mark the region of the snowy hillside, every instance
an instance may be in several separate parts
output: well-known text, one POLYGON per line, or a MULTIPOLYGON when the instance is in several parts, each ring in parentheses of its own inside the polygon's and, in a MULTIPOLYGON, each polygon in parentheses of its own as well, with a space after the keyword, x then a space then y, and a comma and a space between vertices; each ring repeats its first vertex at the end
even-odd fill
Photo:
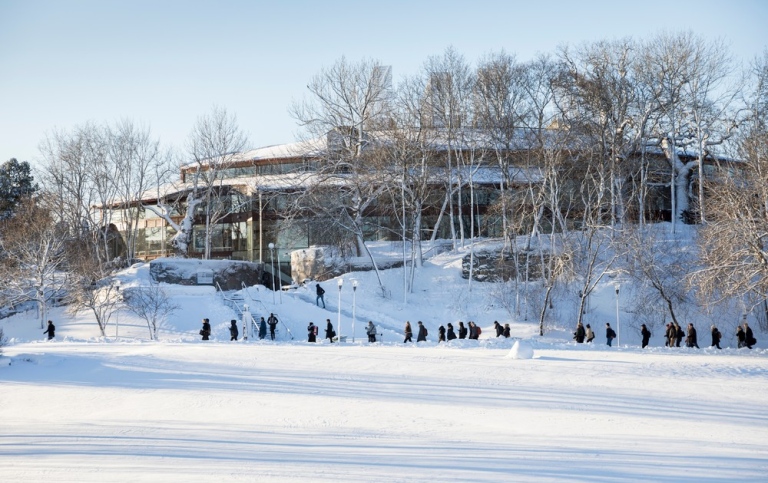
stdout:
MULTIPOLYGON (((388 294, 382 298, 374 272, 345 273, 340 293, 336 279, 324 282, 326 310, 316 306, 314 283, 277 294, 258 286, 224 295, 204 286, 162 286, 180 307, 159 330, 159 341, 151 341, 146 323, 123 308, 107 328, 108 338, 98 338, 98 327, 90 314, 69 315, 60 307, 52 311, 57 338, 46 342, 33 311, 0 320, 8 342, 0 359, 2 426, 0 437, 0 462, 5 481, 382 481, 764 481, 768 470, 768 353, 765 334, 756 331, 757 348, 737 350, 731 327, 741 315, 723 321, 723 350, 709 348, 709 329, 699 322, 699 349, 666 348, 661 330, 654 330, 649 349, 639 349, 640 336, 619 298, 619 325, 613 281, 601 282, 584 317, 597 331, 594 345, 572 342, 575 304, 560 303, 544 337, 538 337, 538 314, 511 313, 498 284, 469 283, 460 277, 462 253, 437 255, 417 272, 412 293, 402 294, 402 268, 381 272, 388 294), (256 318, 274 313, 280 318, 276 339, 229 342, 230 319, 242 320, 225 297, 247 305, 256 318), (438 326, 473 319, 484 329, 480 339, 437 343, 438 326), (324 327, 327 318, 338 328, 339 315, 345 343, 306 343, 308 321, 324 327), (402 344, 403 323, 422 321, 430 332, 426 343, 402 344), (621 347, 604 345, 604 322, 620 327, 621 347), (517 340, 534 348, 532 360, 507 357, 517 340), (370 319, 377 325, 384 341, 368 345, 364 325, 370 319), (212 341, 202 342, 198 334, 203 316, 212 320, 212 341), (495 338, 493 320, 510 324, 512 338, 495 338)), ((147 263, 119 273, 122 290, 149 283, 147 263)), ((380 245, 377 251, 397 250, 396 246, 380 245)))

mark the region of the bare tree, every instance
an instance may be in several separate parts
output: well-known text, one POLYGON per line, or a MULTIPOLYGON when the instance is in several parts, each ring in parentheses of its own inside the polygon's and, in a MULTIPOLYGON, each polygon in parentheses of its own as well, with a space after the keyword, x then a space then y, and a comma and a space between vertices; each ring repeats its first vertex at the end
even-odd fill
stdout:
POLYGON ((151 340, 158 340, 158 330, 162 322, 171 314, 180 308, 175 304, 158 283, 153 282, 148 286, 138 287, 134 287, 124 290, 123 295, 127 308, 132 312, 146 321, 148 328, 151 340))
POLYGON ((202 209, 205 222, 205 244, 204 259, 209 259, 211 255, 211 235, 214 228, 226 215, 232 212, 233 208, 238 202, 233 203, 231 191, 224 186, 223 181, 226 177, 224 170, 232 165, 247 143, 247 137, 238 127, 236 117, 227 113, 226 109, 215 106, 209 114, 198 118, 189 136, 188 151, 195 169, 192 179, 192 198, 187 201, 187 213, 194 213, 198 205, 202 209))
POLYGON ((351 236, 355 240, 357 256, 368 255, 376 272, 380 286, 384 289, 375 260, 364 243, 366 227, 364 217, 386 191, 386 171, 376 162, 382 159, 375 154, 376 142, 369 134, 369 129, 380 127, 388 115, 392 95, 389 69, 376 61, 368 60, 350 63, 344 57, 312 78, 308 86, 310 98, 293 106, 291 113, 312 139, 323 141, 324 149, 316 171, 307 175, 305 183, 306 189, 296 195, 293 212, 303 216, 309 213, 328 222, 351 236))
POLYGON ((35 301, 41 328, 43 328, 47 317, 48 304, 53 299, 60 296, 67 277, 64 271, 66 267, 66 252, 69 236, 63 224, 56 221, 51 210, 34 199, 27 199, 20 204, 14 217, 2 221, 2 230, 0 230, 0 276, 4 281, 3 295, 6 303, 16 304, 29 300, 35 301))

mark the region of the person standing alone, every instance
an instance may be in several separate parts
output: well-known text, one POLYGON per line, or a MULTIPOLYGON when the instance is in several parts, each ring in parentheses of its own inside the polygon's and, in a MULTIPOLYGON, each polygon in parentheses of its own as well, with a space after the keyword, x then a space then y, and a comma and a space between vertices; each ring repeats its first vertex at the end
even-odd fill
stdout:
POLYGON ((55 327, 52 321, 48 319, 48 323, 47 330, 42 333, 47 334, 48 334, 48 340, 52 340, 54 338, 55 334, 55 327))
POLYGON ((275 340, 275 333, 276 327, 278 323, 278 319, 276 317, 272 312, 267 320, 267 324, 269 325, 271 340, 275 340))
POLYGON ((321 286, 319 283, 316 286, 316 305, 319 306, 320 302, 322 302, 324 310, 326 308, 324 300, 324 295, 325 291, 321 286))
POLYGON ((641 324, 642 347, 643 348, 644 348, 648 345, 651 335, 651 333, 647 328, 645 324, 641 324))
POLYGON ((611 328, 610 323, 606 323, 606 338, 608 347, 612 346, 612 341, 615 337, 616 339, 616 334, 614 330, 611 328))

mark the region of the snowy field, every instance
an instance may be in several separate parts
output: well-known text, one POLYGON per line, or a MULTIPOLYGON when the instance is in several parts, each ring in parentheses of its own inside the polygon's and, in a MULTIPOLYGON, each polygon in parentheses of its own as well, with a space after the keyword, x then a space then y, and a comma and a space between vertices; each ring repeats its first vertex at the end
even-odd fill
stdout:
MULTIPOLYGON (((537 338, 537 322, 514 319, 491 303, 491 288, 477 283, 470 297, 457 270, 458 257, 445 255, 430 262, 418 274, 414 291, 406 303, 394 292, 388 300, 378 296, 373 273, 358 273, 359 289, 352 295, 349 273, 344 276, 340 311, 336 280, 325 282, 327 310, 315 307, 313 286, 278 295, 252 286, 245 295, 258 317, 273 312, 281 316, 277 340, 228 341, 227 325, 236 316, 217 293, 205 287, 167 287, 182 308, 165 323, 156 342, 148 340, 146 324, 122 310, 103 339, 89 314, 71 316, 56 308, 51 315, 58 327, 55 341, 44 341, 33 311, 0 320, 9 342, 0 359, 0 464, 3 482, 90 482, 335 481, 353 482, 668 481, 693 482, 768 481, 768 355, 764 334, 757 333, 756 349, 735 349, 731 330, 724 330, 724 349, 667 349, 657 328, 648 349, 640 349, 637 331, 623 327, 621 348, 604 346, 602 324, 616 315, 611 285, 602 286, 586 317, 598 330, 594 346, 571 342, 572 320, 561 311, 562 323, 551 326, 547 337, 537 338), (478 320, 484 330, 480 340, 436 343, 437 325, 459 320, 478 320), (339 313, 348 339, 345 344, 305 343, 307 321, 336 323, 339 313), (402 345, 402 323, 423 320, 430 332, 428 343, 402 345), (384 343, 367 344, 362 325, 374 319, 384 335, 384 343), (508 358, 517 339, 534 347, 533 359, 508 358), (203 343, 197 334, 202 316, 212 318, 213 340, 203 343), (492 320, 512 325, 512 339, 494 338, 492 320), (355 342, 351 342, 351 311, 356 311, 355 342)), ((139 285, 147 279, 146 264, 120 273, 123 286, 139 285)), ((395 269, 383 273, 385 283, 395 291, 403 271, 395 269)), ((699 346, 709 346, 708 327, 700 327, 699 346)))

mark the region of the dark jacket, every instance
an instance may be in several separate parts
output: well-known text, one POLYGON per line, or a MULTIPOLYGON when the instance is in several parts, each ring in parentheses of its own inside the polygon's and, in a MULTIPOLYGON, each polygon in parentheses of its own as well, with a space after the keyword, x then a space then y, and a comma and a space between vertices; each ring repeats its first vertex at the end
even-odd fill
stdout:
POLYGON ((720 341, 722 336, 720 332, 716 327, 712 327, 711 331, 712 341, 712 342, 711 346, 719 346, 720 341))
POLYGON ((308 332, 308 342, 316 342, 317 328, 313 323, 310 323, 307 328, 308 332))
POLYGON ((498 337, 502 336, 503 332, 503 326, 496 321, 494 322, 494 326, 496 333, 496 337, 498 337))
POLYGON ((47 334, 48 334, 48 338, 49 340, 54 338, 55 334, 55 327, 53 323, 49 321, 47 328, 48 329, 42 333, 47 334))
POLYGON ((689 347, 694 347, 698 348, 699 347, 697 343, 697 333, 695 328, 691 325, 689 325, 687 332, 686 342, 686 346, 689 347))
POLYGON ((266 322, 262 316, 259 325, 259 338, 262 339, 266 337, 267 330, 266 326, 266 322))
POLYGON ((332 343, 334 337, 336 336, 332 323, 328 320, 327 325, 327 326, 325 330, 325 338, 330 339, 332 343))
POLYGON ((438 330, 439 334, 438 342, 441 342, 446 340, 446 331, 445 327, 441 325, 438 330))
POLYGON ((236 341, 238 339, 239 333, 236 321, 232 321, 229 330, 230 330, 231 340, 235 340, 236 341))
POLYGON ((457 338, 456 334, 455 334, 453 326, 450 324, 448 324, 447 332, 446 337, 447 335, 447 340, 453 340, 457 338))
POLYGON ((418 328, 419 328, 417 336, 417 342, 422 341, 426 341, 426 338, 428 334, 427 329, 422 325, 424 324, 419 324, 418 328))
POLYGON ((460 339, 464 339, 467 337, 468 333, 467 327, 462 324, 464 323, 460 323, 459 327, 459 331, 458 338, 460 339))
POLYGON ((642 347, 646 347, 648 345, 651 335, 651 333, 644 325, 641 330, 642 342, 642 347))
POLYGON ((753 333, 752 329, 748 326, 746 326, 745 333, 745 345, 749 348, 751 349, 753 345, 757 342, 753 335, 753 333))
POLYGON ((584 328, 582 324, 578 323, 576 330, 574 333, 574 340, 578 343, 583 343, 585 338, 586 333, 584 328))
POLYGON ((509 338, 511 334, 510 332, 510 328, 508 324, 505 324, 503 331, 503 335, 505 338, 509 338))
POLYGON ((204 322, 202 328, 200 332, 201 337, 202 335, 202 340, 209 340, 209 336, 211 335, 211 327, 209 322, 204 322))

